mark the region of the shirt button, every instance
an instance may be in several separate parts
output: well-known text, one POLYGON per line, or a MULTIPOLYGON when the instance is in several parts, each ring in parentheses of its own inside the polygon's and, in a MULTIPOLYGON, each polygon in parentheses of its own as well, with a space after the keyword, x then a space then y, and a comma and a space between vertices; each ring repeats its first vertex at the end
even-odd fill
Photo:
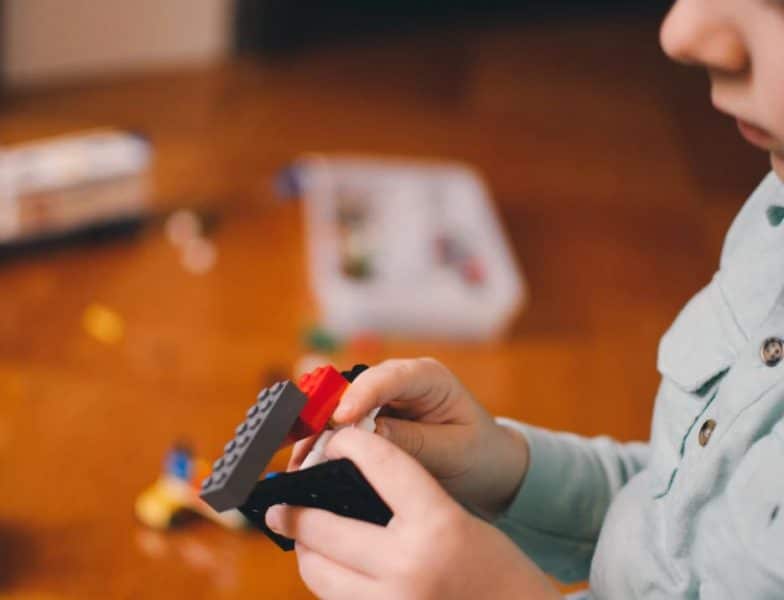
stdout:
POLYGON ((775 367, 784 357, 784 341, 779 338, 772 337, 766 339, 763 343, 761 350, 761 357, 764 363, 769 367, 775 367))
POLYGON ((708 419, 708 420, 704 422, 699 432, 699 443, 703 447, 707 445, 714 430, 716 426, 716 421, 712 419, 708 419))

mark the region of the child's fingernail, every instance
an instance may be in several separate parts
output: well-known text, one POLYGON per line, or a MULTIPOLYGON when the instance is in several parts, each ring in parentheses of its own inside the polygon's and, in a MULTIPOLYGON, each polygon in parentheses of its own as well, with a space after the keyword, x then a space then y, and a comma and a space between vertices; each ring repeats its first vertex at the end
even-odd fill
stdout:
POLYGON ((274 531, 278 532, 281 528, 282 520, 282 512, 283 508, 279 505, 274 505, 268 509, 265 515, 265 521, 268 527, 274 531))

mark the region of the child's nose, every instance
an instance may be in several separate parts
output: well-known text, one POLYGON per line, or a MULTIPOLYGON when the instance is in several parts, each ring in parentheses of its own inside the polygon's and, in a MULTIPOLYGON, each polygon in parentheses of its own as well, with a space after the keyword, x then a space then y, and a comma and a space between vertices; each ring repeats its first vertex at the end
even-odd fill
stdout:
POLYGON ((667 16, 661 28, 660 39, 662 47, 667 55, 678 62, 700 65, 723 72, 743 72, 749 68, 749 55, 743 37, 711 7, 712 2, 701 0, 678 0, 667 16))

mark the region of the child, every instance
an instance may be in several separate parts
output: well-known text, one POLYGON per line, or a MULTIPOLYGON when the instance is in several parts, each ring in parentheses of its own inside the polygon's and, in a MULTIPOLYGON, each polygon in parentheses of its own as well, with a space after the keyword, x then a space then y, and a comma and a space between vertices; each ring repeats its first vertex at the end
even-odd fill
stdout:
MULTIPOLYGON (((710 284, 687 305, 660 343, 658 367, 662 375, 649 444, 625 444, 550 432, 505 420, 494 421, 444 367, 430 359, 390 361, 367 371, 351 386, 334 417, 340 422, 353 422, 375 406, 389 406, 390 416, 378 420, 378 436, 349 428, 338 433, 327 447, 327 456, 351 458, 395 513, 386 529, 318 510, 277 506, 266 514, 271 528, 296 538, 300 573, 310 589, 323 598, 558 598, 543 570, 567 581, 588 577, 594 598, 784 598, 784 222, 784 0, 677 0, 661 30, 663 49, 677 61, 705 66, 710 76, 714 106, 736 118, 743 137, 770 152, 774 170, 748 200, 727 235, 718 272, 710 284), (470 515, 459 502, 485 516, 485 521, 470 515)), ((291 460, 295 468, 308 448, 302 443, 291 460)))

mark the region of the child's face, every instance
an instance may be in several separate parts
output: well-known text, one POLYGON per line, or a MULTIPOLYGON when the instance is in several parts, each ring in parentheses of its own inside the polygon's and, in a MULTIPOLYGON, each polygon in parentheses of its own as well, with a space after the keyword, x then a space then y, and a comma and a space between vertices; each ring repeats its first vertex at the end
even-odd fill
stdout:
POLYGON ((677 0, 662 26, 661 43, 666 53, 673 59, 684 63, 701 65, 707 69, 712 85, 711 97, 715 108, 736 118, 741 132, 749 142, 770 152, 773 167, 780 178, 784 180, 784 0, 677 0))

